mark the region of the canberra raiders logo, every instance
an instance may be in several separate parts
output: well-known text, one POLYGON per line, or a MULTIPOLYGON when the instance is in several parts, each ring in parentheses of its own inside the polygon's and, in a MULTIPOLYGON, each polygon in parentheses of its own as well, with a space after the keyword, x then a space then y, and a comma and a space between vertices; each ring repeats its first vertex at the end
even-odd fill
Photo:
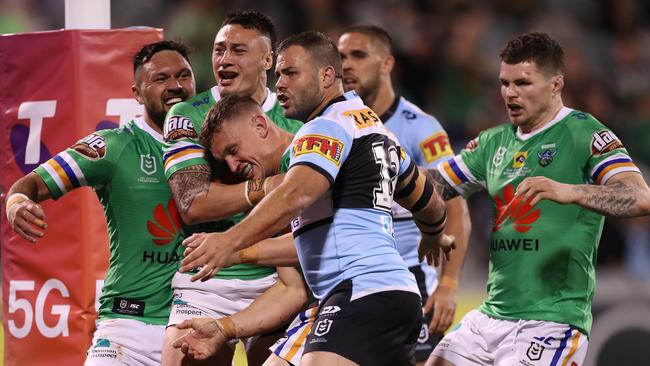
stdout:
POLYGON ((543 167, 545 167, 551 164, 557 152, 557 149, 554 143, 552 144, 546 144, 541 146, 541 150, 538 153, 539 164, 543 167))

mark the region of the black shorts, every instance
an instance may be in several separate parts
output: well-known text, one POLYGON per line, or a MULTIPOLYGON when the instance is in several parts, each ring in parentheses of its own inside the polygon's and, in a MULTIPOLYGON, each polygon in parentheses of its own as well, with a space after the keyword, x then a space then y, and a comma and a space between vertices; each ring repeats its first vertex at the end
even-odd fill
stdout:
MULTIPOLYGON (((432 319, 433 313, 435 310, 434 308, 430 313, 423 316, 419 334, 417 341, 415 356, 417 361, 423 361, 428 359, 430 354, 442 338, 444 334, 430 334, 428 327, 432 319)), ((422 299, 422 308, 428 299, 428 295, 426 287, 426 277, 421 267, 419 265, 408 268, 415 276, 422 299)))
POLYGON ((421 301, 418 295, 405 291, 386 291, 365 296, 351 302, 352 282, 348 280, 336 286, 320 305, 316 319, 306 341, 304 353, 322 351, 335 353, 362 366, 369 365, 375 366, 382 365, 392 366, 415 365, 415 349, 422 320, 421 301))

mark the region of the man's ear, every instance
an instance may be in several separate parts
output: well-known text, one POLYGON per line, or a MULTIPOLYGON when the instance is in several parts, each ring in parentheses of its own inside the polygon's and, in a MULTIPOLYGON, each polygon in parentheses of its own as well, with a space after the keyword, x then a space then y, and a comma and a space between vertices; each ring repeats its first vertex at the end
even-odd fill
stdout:
POLYGON ((552 83, 553 90, 553 94, 554 96, 560 93, 561 93, 562 90, 564 86, 564 77, 563 73, 558 75, 554 76, 554 79, 552 83))
POLYGON ((393 55, 388 55, 383 61, 381 66, 381 70, 383 74, 386 74, 390 76, 394 67, 395 63, 395 59, 393 55))
POLYGON ((321 82, 322 82, 324 87, 327 88, 331 87, 335 82, 336 80, 336 73, 334 67, 330 66, 326 66, 319 71, 321 82))
POLYGON ((263 66, 264 70, 267 71, 271 69, 273 65, 273 56, 274 54, 272 50, 266 54, 264 59, 263 66))
POLYGON ((135 84, 132 84, 131 88, 133 95, 136 100, 140 105, 144 105, 144 101, 141 94, 140 94, 139 90, 136 86, 135 84))
POLYGON ((266 137, 269 133, 269 126, 268 124, 269 122, 266 117, 260 114, 257 114, 253 116, 252 122, 252 126, 260 138, 266 138, 266 137))

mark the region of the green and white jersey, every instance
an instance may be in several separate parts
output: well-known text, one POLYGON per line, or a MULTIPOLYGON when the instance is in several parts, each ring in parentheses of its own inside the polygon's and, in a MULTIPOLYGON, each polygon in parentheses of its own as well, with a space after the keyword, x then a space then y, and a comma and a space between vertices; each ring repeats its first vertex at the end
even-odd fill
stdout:
POLYGON ((162 136, 154 130, 140 117, 117 129, 97 131, 80 140, 72 146, 36 168, 34 172, 42 178, 55 200, 75 188, 83 186, 93 187, 104 209, 107 220, 110 250, 110 261, 100 299, 99 319, 118 318, 132 318, 151 324, 163 325, 167 323, 172 299, 171 278, 177 270, 182 251, 182 240, 181 221, 162 167, 162 136))
POLYGON ((551 321, 573 325, 588 335, 592 324, 591 306, 595 284, 595 266, 597 250, 604 220, 604 216, 575 204, 563 205, 545 199, 533 207, 514 196, 518 185, 525 177, 542 176, 568 184, 604 184, 615 174, 628 171, 639 171, 618 138, 591 115, 564 107, 555 119, 542 129, 529 134, 523 134, 511 124, 501 125, 481 133, 478 138, 478 147, 473 150, 464 150, 452 159, 441 164, 438 168, 442 175, 457 191, 465 196, 479 190, 487 190, 492 199, 495 214, 491 237, 488 289, 488 297, 478 309, 495 318, 551 321))
MULTIPOLYGON (((164 137, 167 144, 164 155, 165 174, 168 180, 177 171, 195 165, 211 165, 215 177, 226 177, 229 173, 227 167, 222 164, 215 164, 209 153, 198 141, 201 128, 208 113, 212 106, 221 98, 216 86, 183 102, 174 105, 167 115, 164 127, 164 137)), ((270 119, 280 127, 293 134, 302 126, 302 122, 284 117, 284 112, 277 100, 276 94, 267 89, 267 97, 262 107, 270 119)), ((248 264, 241 264, 220 270, 214 277, 223 278, 254 279, 266 276, 274 272, 274 268, 260 266, 248 264)), ((195 232, 222 232, 234 225, 245 217, 246 213, 242 213, 223 220, 186 227, 186 232, 188 236, 195 232)))

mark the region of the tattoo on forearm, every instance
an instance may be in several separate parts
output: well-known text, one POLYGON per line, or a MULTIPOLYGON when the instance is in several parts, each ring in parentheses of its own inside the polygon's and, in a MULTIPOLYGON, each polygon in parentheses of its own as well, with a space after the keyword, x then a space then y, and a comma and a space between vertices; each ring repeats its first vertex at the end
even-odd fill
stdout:
POLYGON ((579 185, 574 188, 583 196, 584 206, 604 215, 619 217, 630 217, 634 215, 634 210, 637 200, 637 188, 622 181, 618 181, 606 186, 586 185, 579 185))
POLYGON ((444 201, 447 201, 460 195, 442 176, 437 169, 433 169, 427 169, 426 171, 430 177, 433 183, 437 193, 441 196, 444 201))
POLYGON ((211 174, 210 167, 206 165, 194 165, 176 172, 172 175, 169 181, 170 187, 178 205, 179 212, 187 213, 195 197, 198 195, 208 191, 210 183, 211 174))

